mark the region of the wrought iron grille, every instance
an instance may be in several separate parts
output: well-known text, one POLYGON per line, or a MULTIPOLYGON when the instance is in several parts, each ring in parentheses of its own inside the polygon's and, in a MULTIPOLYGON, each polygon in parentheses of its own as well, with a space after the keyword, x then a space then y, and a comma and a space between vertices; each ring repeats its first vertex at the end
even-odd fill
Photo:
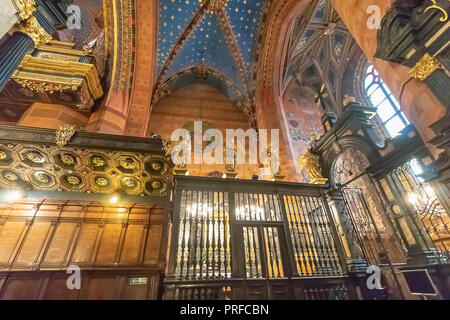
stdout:
POLYGON ((175 274, 180 280, 229 278, 231 270, 229 219, 228 193, 222 192, 182 190, 179 212, 180 223, 179 228, 176 268, 175 274))
POLYGON ((390 175, 395 184, 397 190, 406 201, 411 213, 414 217, 413 221, 417 224, 417 228, 421 231, 423 235, 427 234, 433 242, 435 247, 438 251, 439 257, 445 260, 450 260, 450 216, 436 195, 431 185, 425 182, 420 178, 421 168, 417 161, 414 159, 392 171, 390 175))
POLYGON ((277 195, 269 194, 245 193, 234 193, 235 201, 235 206, 236 220, 247 221, 275 221, 279 222, 282 221, 282 217, 280 207, 278 202, 277 195))
POLYGON ((372 264, 380 265, 388 263, 388 259, 393 262, 398 263, 404 263, 406 260, 403 244, 399 235, 393 226, 393 222, 389 213, 389 205, 383 197, 381 192, 374 180, 367 174, 365 174, 365 170, 370 164, 365 154, 355 148, 346 148, 337 159, 333 168, 333 182, 342 192, 345 200, 346 208, 353 224, 366 259, 372 264))
POLYGON ((387 263, 386 258, 387 251, 384 247, 384 242, 380 234, 376 224, 371 215, 368 209, 363 195, 361 189, 357 188, 343 188, 342 190, 350 216, 355 226, 355 229, 362 244, 362 249, 367 260, 370 264, 377 265, 387 263))
POLYGON ((348 295, 347 286, 341 283, 342 284, 325 285, 313 287, 309 287, 304 289, 305 300, 347 300, 349 299, 348 295))
POLYGON ((294 253, 297 272, 301 276, 318 276, 337 275, 342 274, 342 269, 339 260, 337 249, 332 235, 331 224, 326 214, 323 201, 321 197, 290 195, 284 195, 283 199, 286 210, 290 236, 294 253))

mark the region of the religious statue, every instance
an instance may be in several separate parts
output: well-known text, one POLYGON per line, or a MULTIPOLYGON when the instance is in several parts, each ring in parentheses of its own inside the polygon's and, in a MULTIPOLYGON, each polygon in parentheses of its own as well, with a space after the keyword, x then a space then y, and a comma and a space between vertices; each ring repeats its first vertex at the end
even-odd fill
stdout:
MULTIPOLYGON (((186 160, 183 149, 181 149, 179 155, 179 159, 182 161, 176 165, 173 170, 174 175, 184 175, 188 174, 188 172, 186 160)), ((163 142, 163 148, 165 152, 165 156, 171 160, 173 163, 172 155, 173 149, 180 143, 184 143, 184 142, 169 140, 171 139, 164 139, 163 142)))
POLYGON ((308 148, 303 156, 300 156, 298 160, 299 164, 299 169, 301 170, 306 169, 310 177, 310 183, 313 184, 325 184, 328 180, 327 178, 323 178, 319 162, 317 155, 316 155, 311 152, 311 148, 308 148))
POLYGON ((237 145, 235 144, 234 143, 232 148, 228 146, 228 144, 224 147, 225 157, 225 174, 227 178, 236 178, 238 174, 236 171, 237 161, 237 145), (227 154, 232 152, 232 162, 230 163, 229 164, 227 154))
POLYGON ((346 107, 349 103, 353 103, 356 102, 356 99, 352 96, 346 94, 344 98, 343 103, 344 107, 346 107))
POLYGON ((268 152, 269 161, 271 174, 272 174, 272 179, 278 181, 283 180, 284 176, 281 175, 281 167, 280 163, 279 150, 272 147, 272 145, 269 145, 268 152))

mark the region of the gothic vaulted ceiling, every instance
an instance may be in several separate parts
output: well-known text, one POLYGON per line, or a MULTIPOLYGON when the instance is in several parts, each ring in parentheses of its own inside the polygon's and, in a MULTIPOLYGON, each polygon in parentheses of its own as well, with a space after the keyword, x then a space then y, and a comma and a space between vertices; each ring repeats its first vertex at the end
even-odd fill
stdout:
POLYGON ((352 58, 355 52, 359 50, 354 40, 337 14, 333 9, 330 0, 312 0, 302 13, 296 19, 291 35, 287 52, 283 83, 284 94, 297 91, 299 86, 308 86, 313 88, 316 93, 324 83, 329 94, 328 102, 332 109, 338 109, 342 100, 341 86, 344 74, 349 67, 354 68, 355 64, 352 58))
POLYGON ((156 99, 160 98, 165 92, 174 90, 189 83, 197 81, 204 81, 217 88, 239 104, 248 104, 252 95, 252 84, 262 21, 267 0, 160 0, 158 4, 159 17, 158 28, 157 70, 158 78, 156 86, 156 99))

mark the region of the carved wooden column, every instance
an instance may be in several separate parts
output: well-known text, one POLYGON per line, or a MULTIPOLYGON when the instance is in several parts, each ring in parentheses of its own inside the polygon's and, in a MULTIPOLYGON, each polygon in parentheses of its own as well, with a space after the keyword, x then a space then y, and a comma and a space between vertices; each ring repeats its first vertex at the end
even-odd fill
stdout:
POLYGON ((3 46, 0 47, 0 91, 2 91, 4 87, 22 60, 25 55, 34 48, 34 43, 31 37, 24 33, 16 32, 5 42, 3 46))

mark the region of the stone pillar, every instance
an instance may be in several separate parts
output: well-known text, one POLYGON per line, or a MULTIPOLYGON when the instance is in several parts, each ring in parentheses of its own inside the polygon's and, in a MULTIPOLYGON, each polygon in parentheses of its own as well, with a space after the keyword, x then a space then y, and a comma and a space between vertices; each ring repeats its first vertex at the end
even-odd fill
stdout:
POLYGON ((427 147, 436 159, 441 151, 427 142, 435 137, 435 133, 429 127, 444 116, 447 109, 444 106, 425 83, 412 77, 408 72, 408 68, 402 65, 373 58, 376 52, 378 41, 377 39, 378 29, 369 29, 367 23, 372 16, 373 18, 373 13, 367 13, 369 6, 376 6, 380 9, 381 17, 385 16, 394 0, 331 0, 333 6, 364 53, 368 57, 400 104, 409 121, 415 126, 422 138, 427 143, 427 147))
MULTIPOLYGON (((98 107, 96 112, 91 115, 87 128, 88 132, 144 137, 146 136, 152 105, 152 95, 154 84, 154 74, 157 37, 156 33, 157 27, 157 1, 135 0, 136 12, 136 28, 134 48, 135 56, 134 69, 128 70, 120 68, 120 59, 111 58, 112 63, 110 85, 109 91, 105 93, 105 99, 98 107), (127 77, 133 80, 130 86, 120 83, 127 77)), ((124 36, 125 29, 119 27, 117 31, 119 39, 124 36)), ((111 45, 120 47, 120 43, 111 45)), ((117 15, 125 13, 117 11, 117 15)))
POLYGON ((124 90, 110 91, 110 98, 103 102, 98 109, 98 110, 91 114, 88 123, 86 127, 87 131, 97 133, 108 134, 123 135, 126 127, 128 110, 128 98, 129 100, 128 92, 124 90))

